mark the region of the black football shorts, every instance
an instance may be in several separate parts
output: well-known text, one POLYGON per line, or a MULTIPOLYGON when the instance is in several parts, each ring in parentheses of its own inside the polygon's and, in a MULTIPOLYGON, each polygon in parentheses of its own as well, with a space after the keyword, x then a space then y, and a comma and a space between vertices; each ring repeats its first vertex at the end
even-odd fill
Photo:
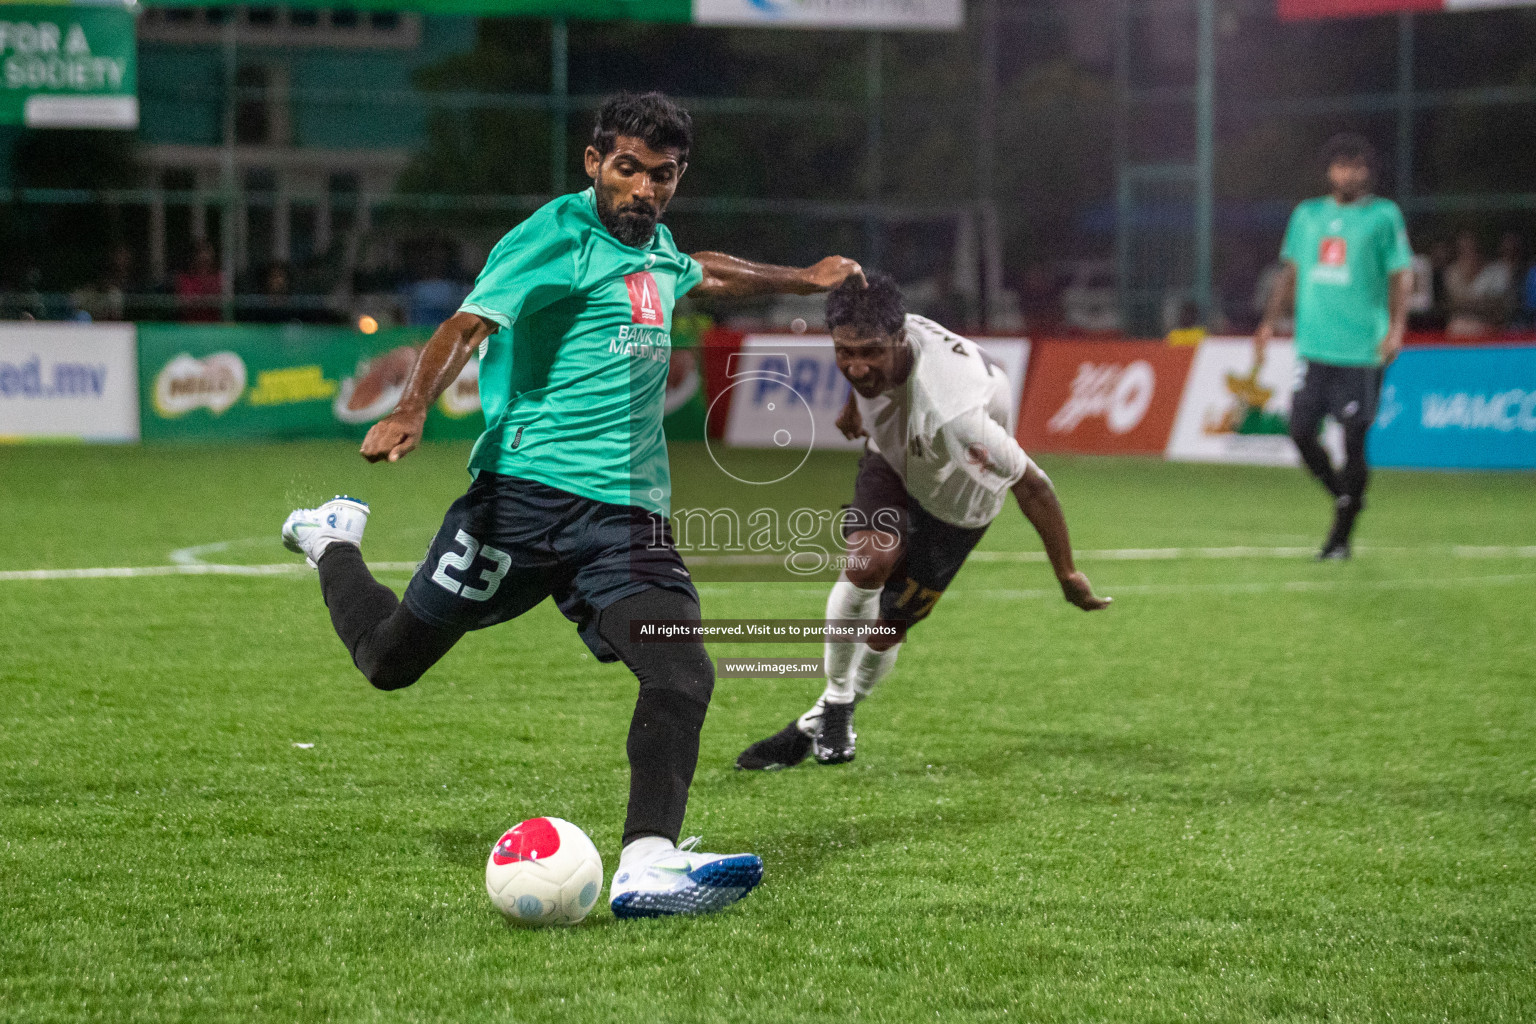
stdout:
POLYGON ((419 618, 444 628, 475 630, 516 618, 551 596, 566 617, 578 625, 581 638, 601 661, 617 660, 617 654, 598 636, 597 619, 602 610, 624 598, 654 587, 683 592, 698 600, 688 572, 674 546, 668 521, 641 508, 595 501, 533 481, 481 471, 466 494, 451 505, 424 561, 406 589, 402 602, 419 618))
POLYGON ((1297 388, 1292 400, 1292 420, 1312 432, 1326 415, 1331 415, 1341 426, 1365 429, 1375 420, 1384 373, 1383 368, 1374 366, 1348 366, 1301 360, 1298 364, 1297 388))
POLYGON ((884 621, 909 627, 928 615, 986 532, 986 527, 964 528, 942 521, 927 511, 910 495, 898 473, 879 453, 866 450, 859 463, 854 498, 842 523, 845 539, 857 531, 873 529, 895 537, 900 551, 896 565, 880 596, 880 615, 884 621))

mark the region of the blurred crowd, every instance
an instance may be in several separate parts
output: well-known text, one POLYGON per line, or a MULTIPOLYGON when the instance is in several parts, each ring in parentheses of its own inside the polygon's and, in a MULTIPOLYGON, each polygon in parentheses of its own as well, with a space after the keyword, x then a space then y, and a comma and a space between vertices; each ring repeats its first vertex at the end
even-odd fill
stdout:
MULTIPOLYGON (((442 233, 378 242, 375 252, 354 252, 344 273, 312 262, 297 268, 275 261, 236 279, 227 294, 218 251, 208 240, 195 241, 183 265, 163 281, 148 282, 138 274, 140 264, 125 245, 111 250, 94 280, 64 295, 45 293, 37 270, 27 270, 0 293, 0 319, 101 321, 142 320, 221 322, 229 311, 236 322, 342 324, 367 318, 380 325, 435 326, 458 309, 472 285, 478 254, 442 233)), ((1536 331, 1536 268, 1519 233, 1505 231, 1490 248, 1473 230, 1417 247, 1411 328, 1467 339, 1536 331)), ((1004 287, 989 299, 988 329, 1032 334, 1124 336, 1114 263, 1103 259, 1032 263, 1004 277, 1004 287)), ((1217 284, 1218 306, 1205 325, 1187 295, 1169 292, 1160 312, 1162 333, 1201 325, 1214 333, 1251 332, 1264 310, 1280 269, 1278 259, 1262 266, 1253 249, 1250 259, 1234 258, 1217 284)), ((906 284, 910 308, 959 331, 978 331, 983 323, 981 296, 947 271, 906 284)), ((745 313, 741 327, 780 329, 796 317, 819 321, 816 303, 790 303, 745 313)))
MULTIPOLYGON (((1414 264, 1415 287, 1409 308, 1411 330, 1444 334, 1452 338, 1470 339, 1536 330, 1536 264, 1526 258, 1523 239, 1515 232, 1503 232, 1491 256, 1476 232, 1463 229, 1451 239, 1436 239, 1416 252, 1414 264)), ((1278 262, 1264 269, 1254 290, 1251 312, 1256 319, 1267 305, 1279 268, 1278 262)))
POLYGON ((1411 311, 1418 325, 1427 330, 1444 330, 1453 337, 1480 337, 1499 333, 1508 329, 1525 330, 1536 328, 1536 264, 1527 259, 1523 240, 1516 232, 1503 233, 1491 258, 1484 250, 1476 233, 1462 230, 1452 242, 1436 241, 1429 246, 1427 254, 1416 258, 1416 300, 1411 311))
POLYGON ((315 260, 295 266, 285 261, 269 261, 248 273, 236 275, 229 289, 217 248, 205 238, 194 241, 183 264, 161 280, 149 280, 134 252, 123 244, 112 249, 91 281, 66 293, 46 291, 39 269, 27 268, 0 289, 0 319, 60 320, 81 322, 152 321, 214 323, 226 320, 256 324, 345 324, 367 315, 380 325, 434 326, 457 310, 470 289, 474 275, 464 270, 459 246, 444 236, 407 237, 389 248, 399 256, 341 270, 315 260))

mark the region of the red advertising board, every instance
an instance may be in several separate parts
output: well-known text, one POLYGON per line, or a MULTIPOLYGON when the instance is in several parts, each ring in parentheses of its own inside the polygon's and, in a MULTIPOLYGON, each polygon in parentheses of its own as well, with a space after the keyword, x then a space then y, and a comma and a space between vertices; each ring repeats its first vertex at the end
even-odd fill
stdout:
POLYGON ((1168 442, 1195 349, 1148 342, 1045 341, 1036 345, 1028 376, 1017 435, 1025 450, 1094 454, 1163 454, 1168 442))
POLYGON ((1350 17, 1382 14, 1403 11, 1440 11, 1456 5, 1445 0, 1279 0, 1279 12, 1282 19, 1293 20, 1350 17))

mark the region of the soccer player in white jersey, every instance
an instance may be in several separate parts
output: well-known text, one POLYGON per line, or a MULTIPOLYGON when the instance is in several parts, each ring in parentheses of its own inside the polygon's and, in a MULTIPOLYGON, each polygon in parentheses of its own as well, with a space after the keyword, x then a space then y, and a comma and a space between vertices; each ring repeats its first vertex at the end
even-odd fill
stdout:
POLYGON ((826 687, 815 705, 779 732, 748 747, 737 759, 739 769, 760 770, 793 766, 812 753, 821 764, 845 763, 854 759, 853 710, 893 668, 907 631, 928 615, 1011 494, 1038 533, 1067 601, 1088 612, 1107 608, 1111 599, 1096 596, 1087 577, 1075 568, 1067 524, 1050 480, 1028 457, 1007 429, 1010 386, 1005 374, 973 343, 922 317, 906 314, 901 294, 889 276, 872 275, 867 285, 851 280, 830 292, 826 310, 838 366, 854 392, 838 425, 850 436, 867 436, 852 503, 843 521, 848 567, 832 588, 825 618, 875 623, 854 642, 826 642, 826 687))

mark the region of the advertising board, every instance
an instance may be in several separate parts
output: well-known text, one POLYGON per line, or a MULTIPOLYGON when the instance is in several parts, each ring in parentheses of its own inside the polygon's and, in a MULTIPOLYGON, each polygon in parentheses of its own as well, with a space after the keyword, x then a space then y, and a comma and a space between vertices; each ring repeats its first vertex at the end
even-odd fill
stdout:
POLYGON ((135 329, 129 324, 34 323, 0 326, 0 440, 76 440, 129 443, 139 438, 138 383, 135 352, 135 329))
POLYGON ((1016 435, 1026 451, 1083 453, 1161 455, 1166 447, 1195 350, 1149 342, 1105 342, 1045 341, 1037 347, 1016 435))

